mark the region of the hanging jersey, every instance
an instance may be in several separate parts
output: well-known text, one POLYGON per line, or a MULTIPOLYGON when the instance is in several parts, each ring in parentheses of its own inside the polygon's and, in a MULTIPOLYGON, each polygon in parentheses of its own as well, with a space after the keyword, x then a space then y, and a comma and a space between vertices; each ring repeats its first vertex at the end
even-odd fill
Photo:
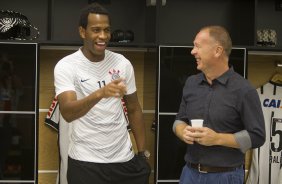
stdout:
POLYGON ((67 184, 67 177, 68 159, 68 154, 70 139, 71 134, 72 130, 72 124, 65 121, 60 112, 59 124, 59 147, 60 159, 60 163, 59 170, 60 168, 59 174, 59 178, 60 184, 67 184))
POLYGON ((282 169, 280 168, 278 182, 278 184, 282 184, 282 169))
POLYGON ((60 117, 58 102, 57 97, 54 97, 54 98, 49 108, 47 115, 45 119, 45 124, 51 127, 57 131, 59 131, 59 115, 60 117))
POLYGON ((266 139, 264 145, 259 148, 253 150, 251 166, 249 171, 249 175, 247 179, 247 184, 280 184, 279 176, 281 172, 282 162, 282 99, 282 86, 274 83, 270 82, 257 89, 260 99, 262 106, 265 121, 266 139))
POLYGON ((67 171, 68 157, 69 139, 71 132, 71 123, 67 123, 61 115, 60 111, 59 110, 59 104, 56 96, 54 98, 50 106, 49 110, 45 119, 45 124, 52 127, 53 128, 58 131, 59 147, 60 160, 59 169, 58 175, 56 183, 59 184, 68 184, 67 179, 67 171))

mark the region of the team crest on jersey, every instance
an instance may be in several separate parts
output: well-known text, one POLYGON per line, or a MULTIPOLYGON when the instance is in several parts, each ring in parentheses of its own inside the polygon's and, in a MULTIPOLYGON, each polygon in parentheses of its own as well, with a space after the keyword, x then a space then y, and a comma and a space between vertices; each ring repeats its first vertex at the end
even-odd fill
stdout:
POLYGON ((112 77, 111 76, 112 80, 116 80, 116 79, 120 78, 120 74, 119 76, 120 71, 119 70, 111 69, 109 72, 110 75, 111 73, 112 77))

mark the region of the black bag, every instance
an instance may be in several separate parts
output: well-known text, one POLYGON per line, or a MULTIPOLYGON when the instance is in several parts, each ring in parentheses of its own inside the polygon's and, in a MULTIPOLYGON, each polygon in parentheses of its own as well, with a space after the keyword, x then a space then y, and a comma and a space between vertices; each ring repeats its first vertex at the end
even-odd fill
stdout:
POLYGON ((27 17, 22 14, 18 12, 7 10, 1 10, 0 13, 0 39, 5 40, 33 40, 39 37, 40 34, 38 28, 37 28, 30 23, 27 17))
POLYGON ((118 29, 114 31, 111 35, 111 40, 109 41, 114 42, 124 42, 126 43, 134 41, 134 32, 130 30, 125 31, 118 29))

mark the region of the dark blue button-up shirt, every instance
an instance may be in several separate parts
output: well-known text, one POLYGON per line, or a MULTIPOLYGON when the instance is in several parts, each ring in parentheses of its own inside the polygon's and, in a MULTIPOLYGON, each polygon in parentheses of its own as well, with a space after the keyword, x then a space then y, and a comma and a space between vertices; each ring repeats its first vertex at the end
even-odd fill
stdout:
POLYGON ((220 77, 212 81, 212 86, 208 83, 203 73, 191 76, 187 80, 183 89, 183 95, 178 114, 177 114, 175 123, 183 121, 189 124, 191 119, 204 119, 204 125, 219 133, 231 133, 235 134, 235 138, 242 150, 221 146, 204 146, 196 143, 192 145, 187 144, 187 152, 184 159, 188 162, 197 163, 213 166, 220 166, 231 167, 244 164, 244 152, 246 149, 259 147, 265 142, 265 128, 263 115, 259 98, 256 89, 245 79, 231 68, 220 77))

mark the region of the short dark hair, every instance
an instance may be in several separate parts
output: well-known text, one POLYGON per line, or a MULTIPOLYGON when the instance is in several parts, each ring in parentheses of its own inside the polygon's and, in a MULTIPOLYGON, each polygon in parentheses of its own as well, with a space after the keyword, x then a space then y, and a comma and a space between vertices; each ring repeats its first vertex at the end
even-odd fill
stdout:
POLYGON ((230 36, 228 32, 224 27, 215 25, 210 25, 212 26, 207 26, 201 29, 202 30, 206 29, 207 30, 209 31, 209 35, 217 41, 223 47, 225 51, 227 56, 229 57, 230 54, 232 49, 232 41, 230 36))
POLYGON ((79 22, 79 26, 84 27, 82 28, 86 29, 88 22, 88 16, 90 13, 99 14, 107 15, 109 18, 110 21, 110 16, 108 11, 102 6, 98 3, 92 3, 90 4, 84 8, 82 9, 79 22))

